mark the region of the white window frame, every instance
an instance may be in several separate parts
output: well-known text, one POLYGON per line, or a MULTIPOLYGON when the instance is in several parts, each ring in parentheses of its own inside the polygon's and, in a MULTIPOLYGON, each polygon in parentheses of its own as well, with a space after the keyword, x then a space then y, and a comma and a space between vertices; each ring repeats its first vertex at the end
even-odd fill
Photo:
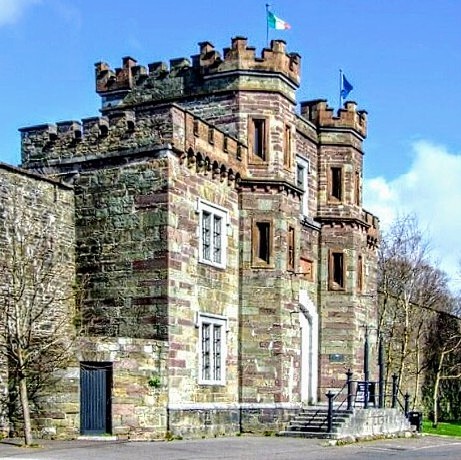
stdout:
POLYGON ((198 313, 197 318, 197 324, 199 332, 198 343, 198 383, 204 385, 225 385, 226 381, 227 337, 227 319, 225 316, 203 313, 198 313), (206 375, 206 365, 208 368, 209 375, 206 375), (214 348, 219 346, 219 349, 214 348))
POLYGON ((308 204, 309 200, 309 196, 308 183, 309 185, 308 176, 310 173, 310 162, 307 160, 297 155, 296 160, 296 185, 301 185, 301 187, 304 191, 303 195, 301 199, 300 210, 300 216, 307 216, 309 212, 308 204), (298 174, 299 168, 302 168, 303 170, 302 184, 299 184, 298 178, 298 174))
POLYGON ((199 262, 221 268, 225 268, 227 263, 227 240, 228 212, 223 208, 208 202, 198 199, 197 202, 197 212, 199 216, 198 236, 199 242, 199 262), (206 216, 209 216, 210 222, 208 229, 209 234, 208 236, 209 240, 207 245, 205 245, 205 236, 206 228, 204 224, 206 216), (217 243, 219 243, 220 259, 218 262, 214 256, 217 249, 217 243), (218 221, 220 222, 220 230, 218 237, 215 233, 215 226, 218 221), (205 255, 206 246, 209 248, 209 256, 205 255))

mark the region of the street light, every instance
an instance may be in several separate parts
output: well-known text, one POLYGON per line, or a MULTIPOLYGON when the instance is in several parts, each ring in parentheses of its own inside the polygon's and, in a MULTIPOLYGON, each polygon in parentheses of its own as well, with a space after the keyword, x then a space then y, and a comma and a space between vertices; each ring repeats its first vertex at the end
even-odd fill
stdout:
POLYGON ((366 325, 364 326, 365 330, 364 351, 363 369, 364 375, 364 409, 368 408, 369 392, 369 331, 377 328, 372 326, 366 325))
POLYGON ((379 378, 379 400, 378 404, 379 408, 384 408, 385 403, 384 396, 384 375, 385 371, 384 364, 384 351, 382 335, 379 333, 378 352, 378 356, 379 378))

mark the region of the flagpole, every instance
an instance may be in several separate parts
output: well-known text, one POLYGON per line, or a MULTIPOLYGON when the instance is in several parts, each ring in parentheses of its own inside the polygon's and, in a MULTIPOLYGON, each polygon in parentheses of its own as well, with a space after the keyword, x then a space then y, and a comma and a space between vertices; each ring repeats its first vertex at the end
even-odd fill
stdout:
POLYGON ((266 46, 269 47, 269 24, 268 17, 270 4, 266 3, 266 39, 266 46))
POLYGON ((339 69, 339 109, 343 108, 342 107, 342 84, 343 80, 342 75, 342 69, 339 69))

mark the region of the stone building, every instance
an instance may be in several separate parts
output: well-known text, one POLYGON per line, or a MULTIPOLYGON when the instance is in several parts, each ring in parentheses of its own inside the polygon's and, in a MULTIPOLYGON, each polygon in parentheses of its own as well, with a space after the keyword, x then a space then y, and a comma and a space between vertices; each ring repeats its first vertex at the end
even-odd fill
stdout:
POLYGON ((295 93, 300 84, 300 55, 287 52, 284 41, 276 40, 258 57, 245 38, 236 37, 221 55, 208 41, 200 44, 199 55, 141 67, 132 57, 123 58, 123 66, 114 70, 104 63, 96 64, 96 89, 102 100, 101 117, 22 128, 22 168, 74 185, 76 277, 86 282, 81 314, 84 333, 76 350, 75 365, 63 373, 62 398, 51 401, 53 409, 43 423, 56 428, 58 436, 109 433, 122 437, 204 436, 279 429, 301 405, 321 401, 327 391, 342 388, 348 367, 360 376, 363 360, 364 326, 375 324, 377 219, 362 208, 363 141, 367 130, 367 114, 348 101, 336 114, 325 100, 302 102, 297 112, 295 93))

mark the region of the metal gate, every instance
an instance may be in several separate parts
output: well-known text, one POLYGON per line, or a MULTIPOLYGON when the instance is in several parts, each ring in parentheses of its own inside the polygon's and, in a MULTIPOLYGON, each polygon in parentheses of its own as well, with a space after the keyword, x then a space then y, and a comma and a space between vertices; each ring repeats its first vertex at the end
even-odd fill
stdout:
POLYGON ((112 423, 111 420, 111 399, 112 377, 112 363, 102 362, 87 362, 81 364, 80 386, 81 434, 86 435, 92 435, 111 434, 112 423))

